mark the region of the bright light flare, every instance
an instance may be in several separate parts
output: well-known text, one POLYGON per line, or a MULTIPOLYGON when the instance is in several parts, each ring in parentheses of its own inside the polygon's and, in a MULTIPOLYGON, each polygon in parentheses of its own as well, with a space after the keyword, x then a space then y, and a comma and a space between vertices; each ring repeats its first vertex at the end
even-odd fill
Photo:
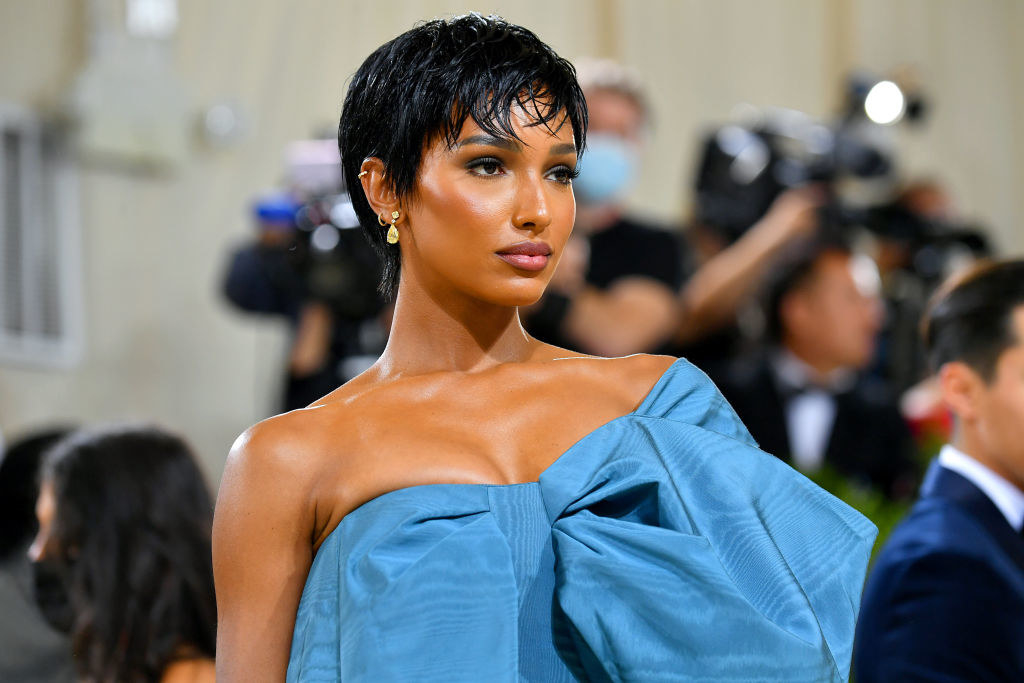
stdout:
POLYGON ((873 122, 883 125, 891 125, 900 120, 905 112, 906 104, 905 97, 897 84, 891 81, 881 81, 872 87, 865 98, 864 107, 867 117, 873 122))
POLYGON ((322 252, 327 252, 332 250, 337 246, 340 241, 340 236, 338 230, 332 224, 326 223, 318 226, 313 232, 310 239, 313 248, 322 252))

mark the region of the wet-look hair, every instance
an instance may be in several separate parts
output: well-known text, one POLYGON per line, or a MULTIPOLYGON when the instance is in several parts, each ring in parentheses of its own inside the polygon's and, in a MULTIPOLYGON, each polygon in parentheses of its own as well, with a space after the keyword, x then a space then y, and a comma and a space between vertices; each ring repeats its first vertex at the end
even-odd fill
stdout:
POLYGON ((936 372, 946 363, 956 361, 964 362, 988 382, 993 379, 1000 354, 1007 349, 1024 341, 1016 336, 1013 325, 1013 313, 1019 307, 1024 306, 1024 259, 983 262, 952 278, 935 293, 922 318, 921 331, 930 367, 936 372))
POLYGON ((385 234, 366 198, 358 176, 362 162, 369 157, 380 158, 385 168, 385 179, 401 200, 414 200, 414 186, 424 150, 439 139, 453 146, 466 120, 472 118, 486 133, 504 139, 518 139, 512 124, 512 108, 517 105, 554 133, 567 122, 571 127, 579 154, 583 151, 587 121, 585 100, 572 66, 529 30, 496 17, 473 13, 445 20, 437 19, 420 24, 378 48, 361 65, 350 82, 340 119, 338 139, 346 185, 363 229, 384 264, 380 291, 389 298, 395 294, 400 272, 399 247, 385 243, 385 234))
POLYGON ((71 613, 71 640, 76 666, 83 681, 156 681, 175 658, 214 658, 216 611, 211 558, 212 500, 194 456, 184 441, 155 427, 124 425, 77 431, 51 447, 43 466, 42 482, 52 485, 55 507, 45 560, 64 581, 71 613))

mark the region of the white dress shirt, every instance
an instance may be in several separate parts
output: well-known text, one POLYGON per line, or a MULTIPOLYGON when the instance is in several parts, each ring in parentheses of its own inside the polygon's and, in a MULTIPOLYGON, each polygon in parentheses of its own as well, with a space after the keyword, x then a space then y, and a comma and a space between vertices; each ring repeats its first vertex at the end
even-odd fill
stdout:
POLYGON ((1001 512, 1013 528, 1019 531, 1024 527, 1024 492, 984 465, 951 445, 947 444, 941 448, 938 460, 940 465, 963 476, 983 492, 1001 512))
POLYGON ((806 472, 814 472, 822 467, 836 416, 837 407, 834 393, 848 389, 852 384, 853 374, 844 370, 838 370, 830 374, 825 387, 813 382, 813 372, 806 364, 789 351, 781 350, 772 359, 772 365, 777 381, 783 390, 800 390, 785 405, 786 426, 793 464, 799 469, 806 472))

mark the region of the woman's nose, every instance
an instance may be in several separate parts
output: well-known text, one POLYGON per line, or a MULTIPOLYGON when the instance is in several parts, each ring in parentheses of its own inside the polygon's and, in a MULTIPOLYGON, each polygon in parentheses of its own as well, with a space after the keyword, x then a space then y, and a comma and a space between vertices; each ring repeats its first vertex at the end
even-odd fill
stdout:
POLYGON ((518 228, 539 232, 549 226, 551 221, 549 203, 543 178, 528 177, 518 184, 513 224, 518 228))

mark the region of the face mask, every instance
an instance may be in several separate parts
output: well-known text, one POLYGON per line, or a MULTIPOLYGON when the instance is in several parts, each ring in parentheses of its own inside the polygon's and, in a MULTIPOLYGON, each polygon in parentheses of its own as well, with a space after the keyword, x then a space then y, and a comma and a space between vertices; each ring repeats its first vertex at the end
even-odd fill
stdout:
POLYGON ((74 613, 71 603, 67 577, 67 569, 64 565, 45 559, 32 563, 33 584, 35 601, 44 619, 57 631, 65 634, 70 633, 74 620, 74 613))
POLYGON ((636 155, 632 146, 616 136, 606 134, 596 133, 588 137, 586 149, 578 165, 579 175, 573 182, 575 196, 580 202, 593 204, 613 203, 620 199, 636 174, 636 155))

